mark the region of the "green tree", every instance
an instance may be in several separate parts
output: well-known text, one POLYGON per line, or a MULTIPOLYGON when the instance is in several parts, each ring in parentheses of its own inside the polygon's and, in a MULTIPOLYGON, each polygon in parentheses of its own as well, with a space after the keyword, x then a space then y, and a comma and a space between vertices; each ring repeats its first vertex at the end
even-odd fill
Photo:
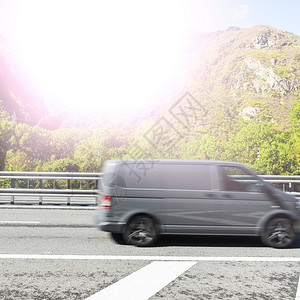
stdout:
POLYGON ((16 122, 12 122, 8 120, 5 119, 0 121, 0 170, 4 170, 5 168, 5 161, 7 154, 8 151, 10 150, 12 146, 9 140, 13 134, 15 127, 16 122))
POLYGON ((84 140, 78 144, 75 148, 74 155, 74 159, 76 163, 80 168, 80 172, 100 172, 103 161, 109 158, 105 150, 104 143, 103 139, 99 139, 96 135, 88 139, 84 140))
POLYGON ((50 161, 44 163, 41 168, 42 168, 43 171, 48 172, 78 172, 80 168, 79 167, 75 162, 75 161, 70 158, 55 159, 55 158, 56 157, 52 156, 50 161))
POLYGON ((258 157, 258 152, 263 142, 270 143, 273 139, 273 137, 276 132, 271 123, 261 122, 249 122, 236 134, 231 134, 228 142, 224 146, 224 154, 220 157, 224 160, 234 161, 244 163, 250 166, 254 165, 258 157))
POLYGON ((35 168, 35 164, 34 163, 28 155, 24 152, 18 149, 14 154, 11 150, 7 152, 7 156, 5 170, 10 171, 31 171, 35 168))
POLYGON ((261 174, 270 175, 294 175, 299 174, 299 170, 300 171, 295 150, 295 142, 289 133, 283 132, 276 135, 271 142, 263 142, 260 146, 259 157, 256 162, 255 167, 261 174))
POLYGON ((291 110, 289 117, 292 130, 299 136, 300 134, 300 102, 299 100, 295 102, 291 110))
POLYGON ((22 152, 26 153, 29 158, 30 156, 32 160, 39 159, 44 161, 48 159, 53 151, 51 145, 51 132, 38 126, 32 127, 27 124, 20 123, 15 126, 15 131, 9 141, 12 149, 16 152, 17 150, 21 150, 22 152))
POLYGON ((55 156, 56 159, 71 158, 75 157, 74 156, 74 151, 77 144, 85 138, 88 138, 89 135, 85 136, 83 130, 81 130, 73 128, 62 128, 52 132, 51 140, 50 144, 51 144, 52 153, 51 154, 55 156))

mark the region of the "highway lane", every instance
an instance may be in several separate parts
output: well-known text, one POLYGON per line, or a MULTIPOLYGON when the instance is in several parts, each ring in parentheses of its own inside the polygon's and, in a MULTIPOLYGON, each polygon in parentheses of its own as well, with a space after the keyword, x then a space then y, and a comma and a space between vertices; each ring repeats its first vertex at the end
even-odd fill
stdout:
POLYGON ((0 246, 1 253, 20 253, 18 249, 23 249, 27 254, 32 253, 32 245, 38 250, 37 254, 41 254, 45 252, 44 246, 49 244, 53 250, 46 250, 54 253, 61 254, 120 255, 123 253, 130 255, 159 255, 188 256, 271 256, 297 257, 299 254, 300 242, 299 237, 293 248, 280 250, 266 247, 263 246, 258 238, 254 237, 208 237, 204 236, 200 237, 195 236, 193 237, 186 236, 174 237, 170 236, 161 238, 155 247, 147 248, 138 248, 130 246, 124 246, 113 243, 108 233, 102 232, 95 228, 95 221, 97 209, 92 207, 64 207, 60 208, 54 207, 47 208, 38 206, 33 208, 29 206, 24 207, 4 208, 0 206, 0 229, 2 242, 0 246), (33 222, 31 226, 23 222, 33 222))
POLYGON ((28 226, 36 226, 79 227, 94 227, 97 208, 94 206, 49 206, 43 205, 39 206, 29 205, 0 205, 0 226, 21 226, 19 225, 28 226))
POLYGON ((0 253, 13 253, 17 254, 21 253, 32 254, 87 255, 132 255, 139 256, 143 255, 148 256, 197 256, 216 257, 220 256, 233 257, 300 257, 300 247, 299 238, 294 248, 287 249, 276 249, 264 247, 258 238, 224 237, 195 237, 182 236, 174 237, 170 236, 161 238, 156 246, 147 248, 140 248, 128 245, 119 245, 113 242, 108 233, 102 232, 95 228, 41 227, 5 226, 0 226, 0 253))
POLYGON ((115 244, 107 233, 101 232, 92 226, 96 210, 73 209, 55 210, 47 211, 52 217, 48 216, 45 209, 27 209, 24 214, 25 209, 7 209, 5 214, 1 209, 1 219, 15 216, 14 220, 19 219, 23 221, 40 221, 40 225, 22 226, 17 224, 0 226, 0 299, 85 299, 90 296, 131 274, 162 258, 180 260, 191 258, 195 260, 195 264, 169 284, 154 294, 150 299, 292 299, 296 299, 296 293, 299 281, 300 269, 300 243, 299 238, 294 248, 281 250, 264 247, 257 238, 183 237, 165 237, 160 239, 157 246, 149 248, 140 248, 115 244), (7 258, 1 254, 41 255, 37 258, 23 257, 7 258), (246 258, 269 258, 271 261, 247 261, 246 258), (68 226, 76 223, 76 219, 82 227, 68 226), (76 259, 67 259, 67 255, 76 255, 76 259), (279 261, 278 258, 290 258, 291 261, 279 261), (213 260, 212 257, 219 258, 219 261, 213 260), (60 255, 54 259, 51 255, 60 255), (231 260, 238 257, 240 261, 231 260), (298 257, 298 261, 291 260, 298 257))

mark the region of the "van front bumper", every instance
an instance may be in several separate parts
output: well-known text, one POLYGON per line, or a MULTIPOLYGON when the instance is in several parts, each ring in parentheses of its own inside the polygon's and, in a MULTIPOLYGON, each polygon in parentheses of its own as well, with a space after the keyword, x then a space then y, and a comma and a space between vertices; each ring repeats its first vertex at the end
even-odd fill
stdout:
POLYGON ((122 229, 126 223, 114 222, 100 222, 98 225, 99 228, 103 231, 119 233, 123 232, 122 231, 122 229))

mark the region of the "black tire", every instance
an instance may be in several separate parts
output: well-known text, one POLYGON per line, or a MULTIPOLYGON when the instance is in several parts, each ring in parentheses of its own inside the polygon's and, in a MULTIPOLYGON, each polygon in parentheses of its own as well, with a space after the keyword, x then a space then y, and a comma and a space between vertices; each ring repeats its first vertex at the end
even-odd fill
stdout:
POLYGON ((126 243, 134 245, 141 247, 144 247, 153 245, 156 241, 158 236, 157 233, 156 226, 152 218, 151 218, 147 216, 140 215, 135 217, 129 221, 124 232, 123 237, 126 243))
POLYGON ((111 232, 110 234, 113 241, 121 245, 125 245, 126 243, 123 238, 122 234, 121 233, 117 233, 111 232))
POLYGON ((292 222, 290 219, 282 217, 278 217, 269 221, 266 226, 264 231, 261 236, 261 239, 263 243, 267 246, 269 246, 275 248, 286 248, 292 245, 295 241, 296 236, 295 235, 293 227, 292 222))

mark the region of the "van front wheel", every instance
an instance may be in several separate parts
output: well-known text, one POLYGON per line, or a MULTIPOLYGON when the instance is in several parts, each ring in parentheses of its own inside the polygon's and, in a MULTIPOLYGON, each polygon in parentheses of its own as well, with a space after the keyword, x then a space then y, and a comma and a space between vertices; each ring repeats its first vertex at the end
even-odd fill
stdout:
POLYGON ((262 241, 265 245, 270 246, 276 248, 286 248, 290 246, 294 243, 295 239, 295 235, 292 224, 291 220, 287 218, 278 217, 271 220, 270 220, 261 236, 262 241))
POLYGON ((124 240, 129 244, 130 244, 142 247, 149 246, 153 245, 157 239, 157 232, 156 227, 154 221, 150 217, 140 215, 142 216, 137 216, 130 220, 126 227, 125 231, 124 232, 124 240))

